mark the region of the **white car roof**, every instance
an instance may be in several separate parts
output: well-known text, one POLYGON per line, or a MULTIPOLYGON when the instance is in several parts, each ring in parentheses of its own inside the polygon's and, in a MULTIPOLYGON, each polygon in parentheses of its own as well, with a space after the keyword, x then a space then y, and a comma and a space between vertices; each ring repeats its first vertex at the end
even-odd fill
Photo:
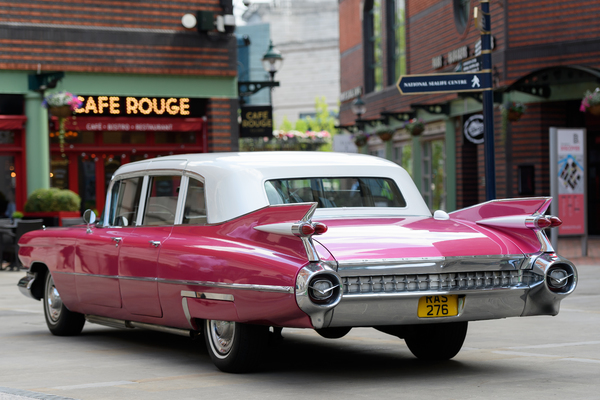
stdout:
POLYGON ((407 207, 399 208, 362 208, 358 209, 342 208, 317 209, 315 216, 384 215, 416 215, 431 216, 430 212, 408 173, 397 164, 381 158, 361 154, 297 151, 299 152, 269 152, 205 153, 168 156, 125 164, 115 172, 113 179, 126 175, 147 171, 174 170, 194 176, 200 176, 205 182, 206 202, 209 223, 218 223, 230 220, 269 205, 264 185, 266 180, 289 178, 337 177, 380 177, 394 179, 407 202, 407 207))

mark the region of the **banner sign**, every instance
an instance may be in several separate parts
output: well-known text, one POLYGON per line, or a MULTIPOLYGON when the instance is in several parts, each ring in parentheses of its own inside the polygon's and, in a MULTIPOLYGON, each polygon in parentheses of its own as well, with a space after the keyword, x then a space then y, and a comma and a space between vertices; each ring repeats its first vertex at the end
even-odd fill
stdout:
POLYGON ((552 179, 558 179, 558 216, 562 219, 563 223, 559 228, 559 235, 585 235, 585 131, 581 129, 556 129, 557 172, 557 176, 552 179))
POLYGON ((273 133, 272 114, 272 106, 241 106, 241 115, 240 138, 272 137, 273 133))
POLYGON ((492 88, 491 74, 487 72, 467 72, 463 73, 451 73, 423 75, 405 75, 400 77, 397 86, 401 94, 421 94, 434 93, 457 92, 478 92, 492 88))

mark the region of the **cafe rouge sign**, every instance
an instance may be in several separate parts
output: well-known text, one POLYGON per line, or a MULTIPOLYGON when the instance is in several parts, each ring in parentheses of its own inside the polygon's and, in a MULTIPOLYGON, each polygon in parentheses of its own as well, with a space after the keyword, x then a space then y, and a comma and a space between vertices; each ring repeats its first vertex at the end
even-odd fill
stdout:
POLYGON ((272 106, 243 106, 241 109, 241 122, 240 137, 244 138, 259 137, 271 137, 273 132, 272 117, 272 106))
POLYGON ((153 117, 202 117, 205 113, 205 100, 192 98, 135 97, 129 96, 77 96, 82 102, 82 107, 76 110, 77 115, 102 116, 133 116, 142 117, 146 116, 153 117))

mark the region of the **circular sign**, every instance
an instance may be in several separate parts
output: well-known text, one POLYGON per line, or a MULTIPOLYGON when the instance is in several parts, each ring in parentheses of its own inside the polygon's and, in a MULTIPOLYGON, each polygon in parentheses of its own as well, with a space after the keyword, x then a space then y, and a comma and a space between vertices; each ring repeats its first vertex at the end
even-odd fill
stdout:
POLYGON ((186 14, 182 16, 181 22, 184 27, 188 29, 192 29, 196 26, 197 22, 196 16, 192 15, 194 14, 186 14))
POLYGON ((471 142, 475 144, 480 144, 484 142, 484 119, 482 114, 475 114, 468 118, 463 127, 463 131, 466 138, 471 142))

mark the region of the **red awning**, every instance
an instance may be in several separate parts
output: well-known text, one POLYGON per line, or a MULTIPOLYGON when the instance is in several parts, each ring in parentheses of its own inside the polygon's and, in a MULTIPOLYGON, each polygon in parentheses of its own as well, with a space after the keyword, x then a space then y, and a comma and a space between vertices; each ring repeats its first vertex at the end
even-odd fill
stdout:
POLYGON ((161 118, 97 117, 82 117, 78 116, 75 118, 68 118, 65 124, 65 129, 77 131, 144 131, 151 132, 162 131, 185 132, 202 130, 204 122, 203 118, 161 118))
POLYGON ((0 130, 14 130, 23 129, 26 121, 27 117, 22 115, 16 116, 0 115, 0 130))

